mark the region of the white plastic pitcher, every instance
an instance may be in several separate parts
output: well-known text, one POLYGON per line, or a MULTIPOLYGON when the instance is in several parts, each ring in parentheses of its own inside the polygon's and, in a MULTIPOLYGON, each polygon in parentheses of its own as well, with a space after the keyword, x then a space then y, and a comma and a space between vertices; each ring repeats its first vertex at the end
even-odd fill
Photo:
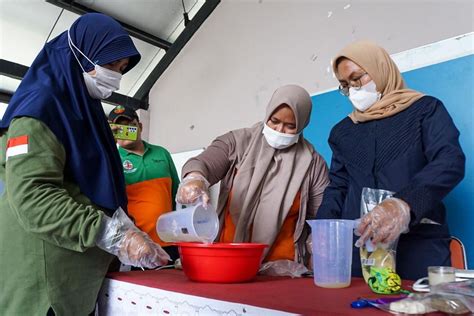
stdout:
POLYGON ((336 220, 328 219, 326 220, 307 220, 308 224, 311 226, 312 234, 313 267, 314 281, 317 286, 328 288, 339 288, 348 287, 351 282, 351 275, 353 244, 353 238, 354 220, 336 220))
POLYGON ((158 236, 165 242, 197 242, 212 243, 217 236, 219 228, 219 222, 216 211, 211 204, 208 204, 206 209, 201 202, 194 205, 189 205, 184 209, 181 204, 177 204, 177 210, 163 214, 158 218, 156 227, 158 236))

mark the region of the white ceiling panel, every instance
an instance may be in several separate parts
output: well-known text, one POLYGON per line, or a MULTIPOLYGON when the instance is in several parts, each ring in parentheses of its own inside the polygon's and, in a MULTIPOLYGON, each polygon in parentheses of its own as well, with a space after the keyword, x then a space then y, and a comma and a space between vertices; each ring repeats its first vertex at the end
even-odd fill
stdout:
MULTIPOLYGON (((73 24, 76 19, 80 17, 79 15, 66 10, 61 11, 62 9, 58 7, 55 8, 59 9, 57 15, 52 22, 50 27, 53 29, 47 31, 51 31, 51 35, 49 36, 48 41, 54 38, 59 35, 66 30, 73 24), (58 17, 60 15, 59 20, 58 18, 57 22, 55 26, 54 23, 58 17)), ((50 6, 55 7, 48 3, 45 3, 50 6)))
POLYGON ((4 76, 5 75, 0 75, 0 89, 1 91, 13 93, 18 87, 21 81, 19 80, 4 76))
POLYGON ((0 58, 29 66, 43 46, 52 27, 61 9, 51 5, 41 0, 0 0, 0 31, 1 35, 0 54, 0 58))
POLYGON ((0 119, 2 118, 5 112, 8 105, 8 104, 1 102, 0 103, 0 119))

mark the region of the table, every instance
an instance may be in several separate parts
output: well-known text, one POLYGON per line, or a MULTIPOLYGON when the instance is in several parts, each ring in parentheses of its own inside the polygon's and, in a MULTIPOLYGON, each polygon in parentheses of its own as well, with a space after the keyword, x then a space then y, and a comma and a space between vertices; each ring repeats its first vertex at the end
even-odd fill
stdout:
MULTIPOLYGON (((188 280, 182 271, 176 270, 164 270, 152 271, 115 272, 108 275, 99 294, 99 315, 222 315, 349 315, 390 315, 374 308, 354 309, 350 307, 350 303, 360 297, 375 297, 362 278, 353 278, 350 287, 339 289, 326 289, 315 286, 312 278, 298 278, 258 276, 254 282, 235 284, 197 283, 188 280)), ((409 289, 412 282, 405 282, 405 288, 409 289)))

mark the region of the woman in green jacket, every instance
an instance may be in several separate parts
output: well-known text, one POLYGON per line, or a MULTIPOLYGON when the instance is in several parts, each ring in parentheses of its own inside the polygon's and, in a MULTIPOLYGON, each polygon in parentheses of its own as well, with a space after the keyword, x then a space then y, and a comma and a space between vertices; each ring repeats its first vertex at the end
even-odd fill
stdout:
POLYGON ((5 186, 0 199, 0 315, 88 315, 93 311, 99 289, 114 254, 124 263, 151 268, 167 262, 169 256, 144 233, 138 230, 124 212, 127 204, 121 162, 100 101, 119 88, 121 76, 136 65, 140 57, 130 37, 116 21, 101 14, 86 14, 78 19, 69 29, 45 45, 36 58, 13 97, 1 122, 0 179, 5 186))

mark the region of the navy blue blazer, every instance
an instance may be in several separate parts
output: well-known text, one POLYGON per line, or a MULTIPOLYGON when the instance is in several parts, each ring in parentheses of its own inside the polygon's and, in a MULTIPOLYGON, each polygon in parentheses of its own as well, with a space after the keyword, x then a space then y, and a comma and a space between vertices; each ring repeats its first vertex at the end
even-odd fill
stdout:
MULTIPOLYGON (((459 143, 459 132, 441 101, 431 96, 424 96, 402 112, 386 118, 355 124, 347 117, 334 126, 330 134, 329 143, 333 153, 330 170, 330 183, 324 193, 323 201, 316 215, 316 219, 355 219, 360 217, 360 208, 361 192, 364 187, 383 189, 396 192, 395 197, 402 199, 410 205, 411 211, 410 231, 400 237, 397 250, 397 272, 404 279, 416 279, 427 275, 427 267, 433 265, 450 265, 449 239, 450 235, 446 220, 446 212, 442 200, 464 177, 465 157, 459 143), (440 225, 428 224, 426 218, 440 225)), ((358 247, 354 248, 352 270, 353 276, 361 276, 361 267, 358 247)))

